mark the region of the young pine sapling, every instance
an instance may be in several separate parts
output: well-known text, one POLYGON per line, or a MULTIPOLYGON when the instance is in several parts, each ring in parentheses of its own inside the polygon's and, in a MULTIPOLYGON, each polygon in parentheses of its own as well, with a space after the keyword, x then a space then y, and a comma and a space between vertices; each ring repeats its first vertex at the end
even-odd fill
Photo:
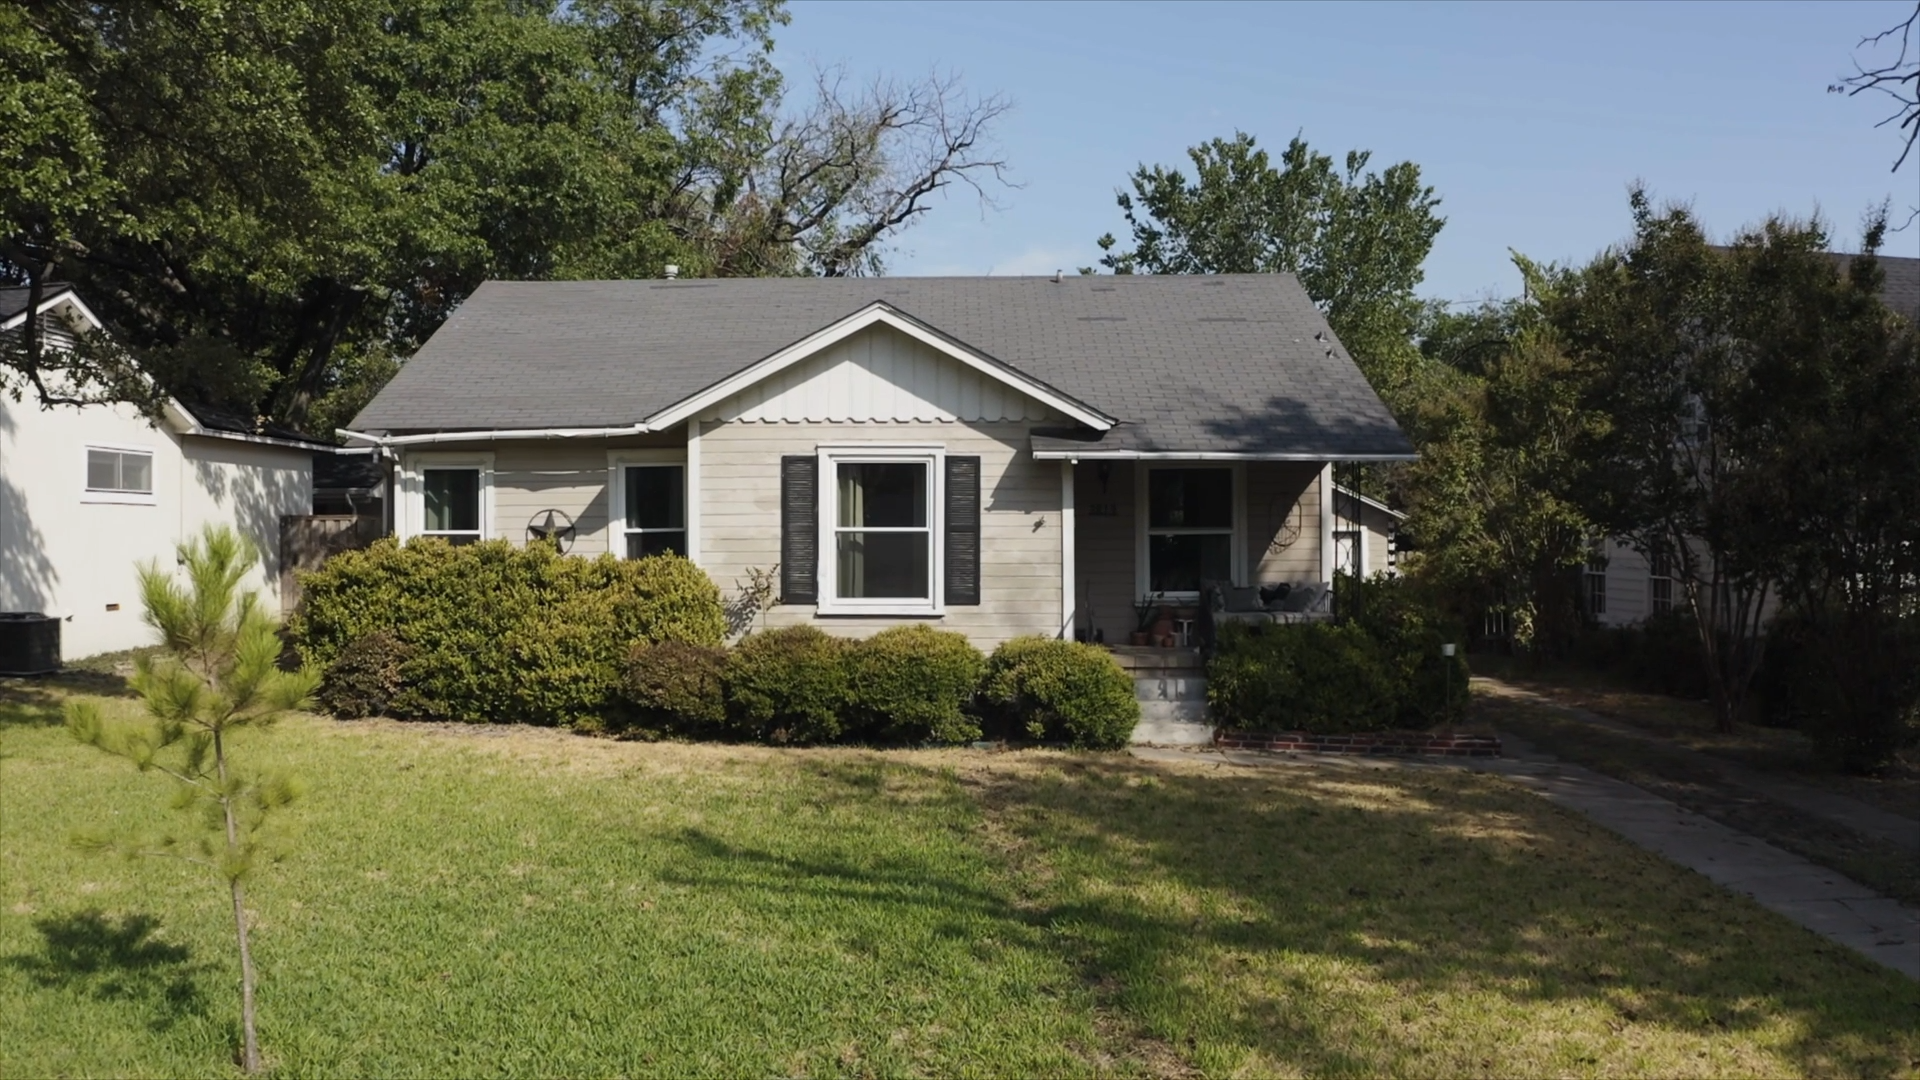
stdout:
MULTIPOLYGON (((317 670, 282 671, 278 620, 259 607, 257 595, 240 586, 258 558, 251 544, 228 528, 209 526, 198 540, 178 546, 187 581, 183 589, 166 570, 149 563, 138 570, 146 622, 161 635, 161 654, 138 659, 131 684, 144 703, 150 721, 140 725, 108 724, 94 704, 74 702, 65 711, 68 728, 78 740, 172 778, 177 788, 176 809, 198 811, 202 826, 193 837, 166 835, 155 843, 131 845, 131 853, 175 857, 211 869, 227 886, 232 907, 241 973, 242 1065, 251 1074, 260 1069, 244 882, 262 854, 262 828, 271 813, 292 801, 298 790, 290 778, 244 774, 234 762, 232 737, 239 729, 263 726, 306 703, 320 682, 317 670)), ((82 838, 87 847, 115 846, 105 838, 82 838)))

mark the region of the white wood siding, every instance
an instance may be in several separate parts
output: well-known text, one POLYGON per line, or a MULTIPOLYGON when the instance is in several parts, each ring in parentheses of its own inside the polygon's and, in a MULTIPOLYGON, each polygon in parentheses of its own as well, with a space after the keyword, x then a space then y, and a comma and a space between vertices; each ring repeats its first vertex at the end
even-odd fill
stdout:
POLYGON ((849 337, 731 397, 702 414, 702 421, 817 423, 826 422, 1001 422, 1059 420, 1049 409, 1006 384, 974 370, 887 326, 874 326, 849 337))
POLYGON ((812 454, 820 444, 850 445, 862 442, 940 444, 949 455, 979 455, 982 459, 982 604, 948 607, 944 616, 925 618, 890 616, 816 616, 812 605, 774 607, 765 624, 774 627, 811 622, 830 633, 861 637, 890 626, 919 622, 962 632, 984 650, 1021 633, 1056 634, 1061 607, 1062 526, 1060 469, 1055 461, 1036 462, 1029 451, 1029 423, 942 423, 774 424, 746 422, 703 424, 701 438, 701 506, 702 564, 727 596, 732 595, 750 567, 773 568, 780 560, 780 457, 791 454, 812 454))

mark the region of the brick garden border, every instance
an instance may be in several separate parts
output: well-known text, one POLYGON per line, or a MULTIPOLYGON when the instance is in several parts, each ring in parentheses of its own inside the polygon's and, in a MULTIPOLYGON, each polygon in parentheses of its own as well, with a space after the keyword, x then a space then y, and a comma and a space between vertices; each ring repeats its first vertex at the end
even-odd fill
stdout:
POLYGON ((1223 729, 1216 733, 1215 744, 1219 748, 1328 754, 1413 756, 1496 757, 1501 756, 1501 743, 1497 736, 1485 735, 1412 732, 1390 732, 1335 735, 1321 735, 1302 732, 1249 732, 1223 729))

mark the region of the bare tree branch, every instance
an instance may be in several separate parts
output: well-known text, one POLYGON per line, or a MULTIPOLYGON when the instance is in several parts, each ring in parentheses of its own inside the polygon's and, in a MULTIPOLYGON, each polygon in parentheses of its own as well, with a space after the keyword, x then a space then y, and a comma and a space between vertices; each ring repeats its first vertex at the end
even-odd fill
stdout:
POLYGON ((1827 91, 1853 97, 1870 90, 1885 94, 1897 104, 1895 110, 1874 126, 1894 125, 1896 132, 1904 132, 1902 148, 1891 170, 1897 172, 1912 154, 1920 131, 1920 39, 1920 2, 1903 21, 1884 31, 1861 40, 1856 49, 1878 49, 1890 42, 1898 42, 1898 52, 1890 62, 1867 68, 1855 60, 1855 73, 1829 86, 1827 91))

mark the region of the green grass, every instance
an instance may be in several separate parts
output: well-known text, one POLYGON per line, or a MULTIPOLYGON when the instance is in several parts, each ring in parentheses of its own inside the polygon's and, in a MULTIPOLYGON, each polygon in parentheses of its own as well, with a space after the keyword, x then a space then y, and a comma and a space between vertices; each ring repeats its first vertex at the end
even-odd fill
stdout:
MULTIPOLYGON (((241 745, 239 753, 300 773, 311 785, 285 859, 254 881, 263 1046, 278 1075, 1543 1075, 1914 1074, 1920 1071, 1920 988, 1494 778, 1445 772, 1207 771, 1090 755, 827 751, 615 743, 538 730, 337 723, 301 716, 241 745)), ((185 865, 84 856, 68 840, 81 827, 138 827, 166 804, 165 784, 69 740, 56 722, 59 693, 11 686, 0 702, 0 1076, 211 1075, 231 1069, 236 978, 222 891, 185 865)))

